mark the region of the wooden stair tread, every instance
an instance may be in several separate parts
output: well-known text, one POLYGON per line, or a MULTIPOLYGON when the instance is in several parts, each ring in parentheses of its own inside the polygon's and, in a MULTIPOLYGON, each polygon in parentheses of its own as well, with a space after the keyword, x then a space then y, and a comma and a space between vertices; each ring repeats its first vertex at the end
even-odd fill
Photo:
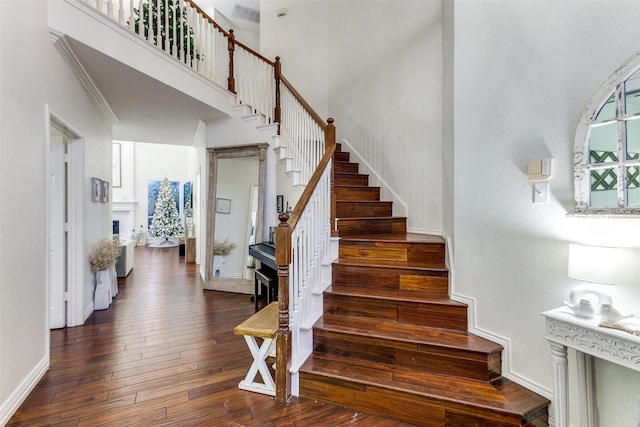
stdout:
POLYGON ((334 172, 334 178, 337 177, 343 177, 364 176, 370 176, 367 174, 358 173, 350 172, 334 172))
POLYGON ((348 241, 365 241, 388 242, 425 243, 430 243, 445 244, 445 241, 443 237, 435 235, 420 234, 414 233, 397 233, 395 234, 380 234, 372 235, 350 236, 341 237, 341 240, 348 241))
POLYGON ((355 258, 349 258, 341 257, 332 264, 337 264, 347 266, 356 266, 388 268, 405 269, 409 269, 425 271, 430 271, 439 273, 448 272, 448 269, 441 263, 433 263, 433 265, 422 261, 385 260, 377 259, 355 258))
POLYGON ((465 378, 436 373, 422 372, 400 367, 391 367, 387 364, 364 361, 360 362, 334 355, 313 353, 302 366, 301 372, 324 376, 341 380, 346 379, 352 382, 413 394, 436 400, 447 401, 455 405, 470 405, 484 408, 491 411, 499 411, 523 416, 544 407, 550 403, 547 399, 521 387, 505 378, 501 378, 495 387, 493 382, 465 378))
POLYGON ((381 188, 378 186, 360 185, 344 184, 335 184, 334 187, 350 188, 361 189, 374 189, 381 188))
POLYGON ((325 292, 337 295, 356 297, 368 299, 378 299, 394 301, 421 303, 429 303, 433 305, 442 304, 440 305, 466 307, 467 305, 450 299, 447 295, 437 292, 423 290, 403 289, 379 288, 365 288, 356 286, 340 285, 332 284, 325 292))
POLYGON ((419 345, 442 346, 460 350, 489 353, 499 352, 503 349, 500 345, 475 335, 457 331, 418 325, 406 324, 388 320, 368 317, 346 316, 335 314, 326 313, 315 323, 314 328, 337 333, 363 335, 373 338, 386 339, 395 342, 407 342, 419 345))

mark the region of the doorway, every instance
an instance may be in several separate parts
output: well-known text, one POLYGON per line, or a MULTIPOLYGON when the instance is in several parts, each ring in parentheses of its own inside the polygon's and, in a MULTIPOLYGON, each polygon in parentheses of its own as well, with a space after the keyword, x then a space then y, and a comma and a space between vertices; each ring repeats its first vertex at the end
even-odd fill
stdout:
POLYGON ((83 141, 79 134, 47 108, 45 165, 46 186, 46 234, 47 258, 46 262, 49 309, 48 317, 50 330, 68 326, 76 326, 84 323, 83 296, 81 286, 85 263, 79 259, 82 252, 81 229, 82 219, 83 145, 83 141))

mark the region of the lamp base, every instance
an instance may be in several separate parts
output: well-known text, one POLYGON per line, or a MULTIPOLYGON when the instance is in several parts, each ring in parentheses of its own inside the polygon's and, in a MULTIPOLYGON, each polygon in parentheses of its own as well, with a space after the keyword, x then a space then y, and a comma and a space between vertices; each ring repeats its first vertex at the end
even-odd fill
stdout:
POLYGON ((600 306, 604 303, 612 305, 612 299, 610 295, 602 290, 602 286, 600 285, 589 283, 582 283, 573 288, 570 293, 570 302, 574 305, 579 304, 581 300, 585 299, 590 301, 594 307, 597 314, 600 310, 600 306))

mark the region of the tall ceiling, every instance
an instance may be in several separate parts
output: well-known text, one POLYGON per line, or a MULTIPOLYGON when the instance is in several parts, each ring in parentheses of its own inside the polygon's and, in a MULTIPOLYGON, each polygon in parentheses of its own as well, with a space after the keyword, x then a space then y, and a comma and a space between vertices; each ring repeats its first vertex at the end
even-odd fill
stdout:
POLYGON ((215 20, 218 16, 218 13, 222 15, 233 24, 233 28, 255 33, 259 33, 259 23, 253 22, 247 19, 247 13, 260 10, 260 0, 194 0, 199 7, 215 20))

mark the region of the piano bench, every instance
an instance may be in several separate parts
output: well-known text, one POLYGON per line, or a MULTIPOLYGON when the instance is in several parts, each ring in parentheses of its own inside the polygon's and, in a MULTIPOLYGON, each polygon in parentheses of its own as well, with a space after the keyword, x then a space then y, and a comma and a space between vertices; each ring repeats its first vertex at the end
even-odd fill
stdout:
POLYGON ((259 305, 259 298, 260 284, 266 288, 266 303, 267 305, 277 300, 277 287, 278 283, 277 272, 270 269, 259 269, 255 271, 255 278, 254 295, 255 311, 258 311, 259 305))

